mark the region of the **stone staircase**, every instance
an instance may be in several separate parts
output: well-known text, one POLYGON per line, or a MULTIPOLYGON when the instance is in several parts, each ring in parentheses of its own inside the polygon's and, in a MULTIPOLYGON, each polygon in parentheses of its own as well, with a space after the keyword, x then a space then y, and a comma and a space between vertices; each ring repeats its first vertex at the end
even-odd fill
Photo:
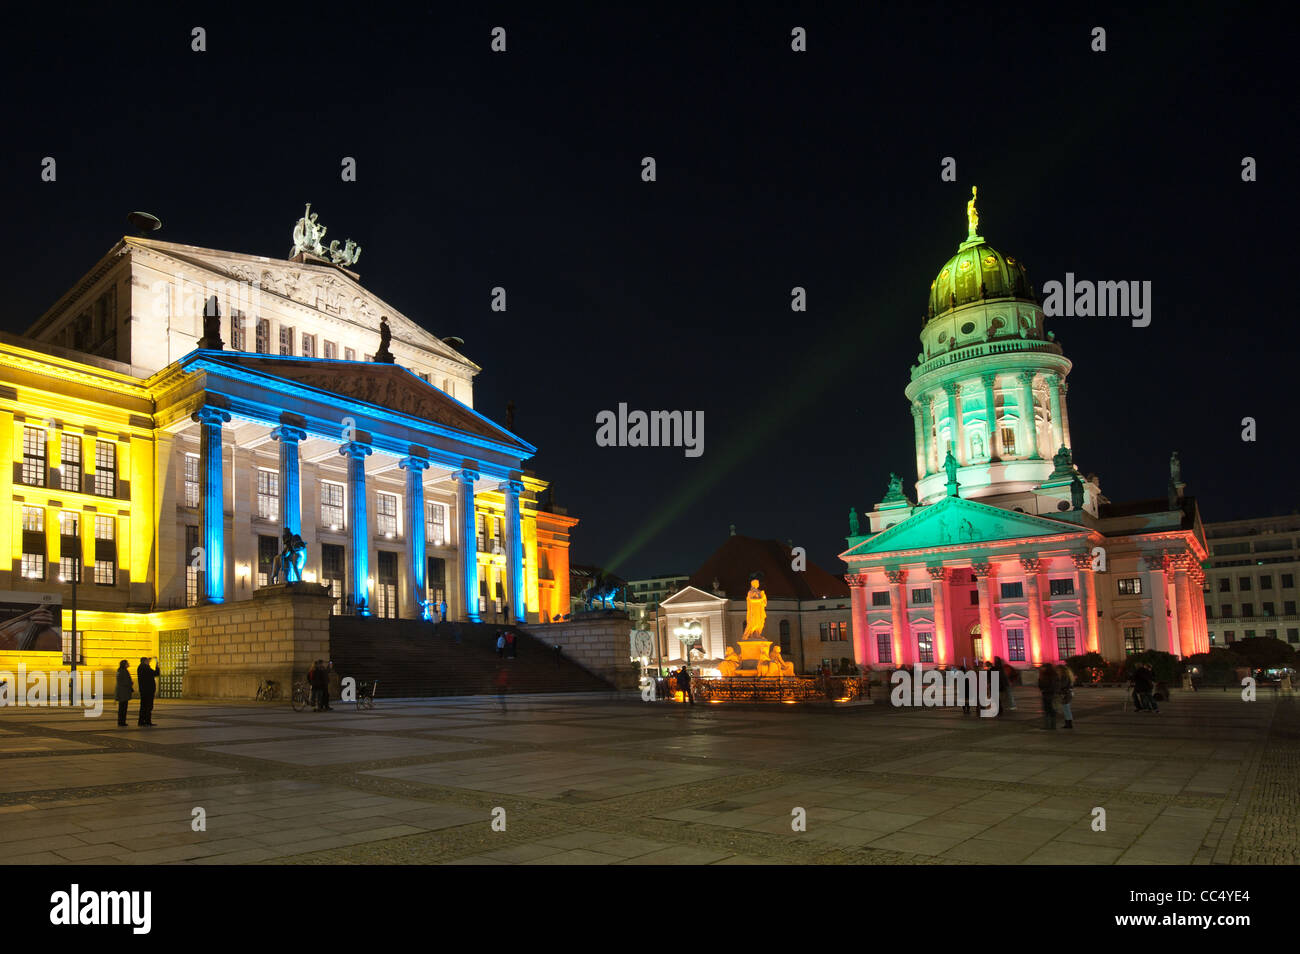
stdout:
POLYGON ((436 624, 413 620, 384 620, 337 616, 330 619, 330 648, 338 676, 379 681, 377 698, 422 697, 497 693, 497 672, 505 668, 509 693, 610 691, 613 686, 566 657, 555 658, 552 648, 517 627, 497 624, 446 623, 436 624), (496 653, 497 634, 505 629, 516 633, 516 658, 502 659, 496 653))

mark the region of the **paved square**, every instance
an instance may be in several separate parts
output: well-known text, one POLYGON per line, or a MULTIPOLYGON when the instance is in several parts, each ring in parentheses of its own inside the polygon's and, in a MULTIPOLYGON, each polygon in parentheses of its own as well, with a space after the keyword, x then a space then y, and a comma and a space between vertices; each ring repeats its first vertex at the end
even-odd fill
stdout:
POLYGON ((1300 863, 1299 799, 1300 705, 1290 697, 1245 703, 1233 692, 1178 693, 1158 716, 1125 711, 1120 690, 1080 690, 1074 730, 1042 731, 1031 692, 1022 692, 1019 709, 995 720, 961 716, 960 710, 896 710, 886 704, 844 709, 645 704, 635 696, 512 696, 504 712, 493 697, 383 701, 371 712, 295 713, 287 706, 162 700, 154 729, 115 726, 113 711, 91 720, 74 710, 0 709, 0 856, 6 864, 312 863, 593 864, 936 863, 1119 864, 1300 863), (1098 808, 1105 810, 1105 830, 1093 830, 1098 808))

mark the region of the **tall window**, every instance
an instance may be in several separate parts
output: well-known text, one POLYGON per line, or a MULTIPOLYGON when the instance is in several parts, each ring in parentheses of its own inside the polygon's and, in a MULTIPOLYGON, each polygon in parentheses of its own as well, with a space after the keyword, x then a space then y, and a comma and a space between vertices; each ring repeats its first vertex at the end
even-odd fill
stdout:
POLYGON ((96 441, 96 466, 94 478, 94 493, 101 496, 112 497, 117 496, 117 470, 116 445, 110 441, 96 441))
POLYGON ((1141 627, 1124 627, 1124 650, 1126 655, 1132 655, 1140 653, 1144 651, 1144 629, 1141 627))
POLYGON ((95 549, 94 584, 111 586, 116 585, 117 562, 116 518, 110 515, 95 515, 95 549))
POLYGON ((184 506, 191 508, 197 508, 200 503, 200 455, 187 453, 184 462, 184 506))
POLYGON ((277 471, 266 469, 258 469, 257 474, 257 513, 259 518, 274 522, 279 520, 279 475, 277 471))
POLYGON ((1074 628, 1070 626, 1062 626, 1056 628, 1057 641, 1058 645, 1058 659, 1063 660, 1067 659, 1075 654, 1075 637, 1074 628))
POLYGON ((1025 638, 1023 629, 1007 629, 1006 634, 1008 646, 1008 661, 1021 662, 1025 661, 1025 638))
POLYGON ((397 618, 397 554, 382 550, 377 553, 378 558, 376 588, 376 608, 378 618, 397 618))
POLYGON ((1001 430, 1001 438, 1003 453, 1008 456, 1012 456, 1016 454, 1016 437, 1014 428, 1004 427, 1001 430))
POLYGON ((917 634, 918 648, 918 660, 921 662, 934 662, 933 641, 933 636, 932 632, 921 632, 917 634))
POLYGON ((316 357, 316 335, 303 334, 302 339, 302 346, 301 355, 304 357, 316 357))
POLYGON ((482 513, 476 513, 476 526, 477 550, 481 552, 486 551, 486 542, 485 538, 486 532, 486 516, 482 513))
POLYGON ((427 557, 426 591, 427 599, 439 604, 446 598, 446 577, 445 562, 443 558, 435 557, 427 557))
POLYGON ((492 552, 497 553, 502 553, 504 536, 503 531, 503 522, 501 517, 493 517, 493 541, 492 552))
POLYGON ((345 348, 345 360, 352 361, 356 361, 356 354, 355 349, 351 348, 345 348))
POLYGON ((331 530, 342 530, 345 526, 344 484, 328 481, 321 481, 321 524, 331 530))
POLYGON ((283 356, 292 356, 294 353, 294 329, 291 327, 281 326, 279 334, 279 354, 283 356))
POLYGON ((198 580, 199 568, 194 565, 194 550, 199 547, 199 529, 197 525, 185 525, 185 547, 182 556, 183 565, 185 569, 186 593, 186 606, 196 606, 199 602, 199 591, 198 580))
POLYGON ((246 317, 243 311, 232 309, 229 320, 230 330, 230 346, 232 350, 241 351, 246 351, 246 317))
POLYGON ((65 433, 61 434, 61 442, 60 489, 66 492, 82 492, 82 443, 80 435, 65 433))
POLYGON ((342 614, 344 589, 343 585, 345 570, 344 559, 344 549, 343 545, 322 544, 322 582, 328 586, 330 595, 334 598, 333 615, 338 615, 342 614))
POLYGON ((337 343, 327 340, 323 342, 323 357, 332 360, 337 359, 338 354, 337 347, 337 343))
POLYGON ((376 492, 376 527, 378 532, 388 538, 396 537, 398 531, 398 499, 395 495, 382 492, 376 492))
POLYGON ((274 561, 279 552, 279 541, 276 536, 266 535, 257 535, 258 547, 257 586, 264 587, 269 585, 274 561))
POLYGON ((426 503, 426 541, 434 546, 440 547, 445 545, 447 540, 446 531, 446 508, 441 503, 426 503))
POLYGON ((74 511, 59 511, 60 549, 59 582, 71 583, 75 581, 81 583, 80 564, 80 514, 74 511))
POLYGON ((23 532, 22 577, 29 580, 45 580, 46 543, 44 528, 44 507, 23 506, 22 510, 23 532))
POLYGON ((270 324, 269 319, 259 318, 256 324, 256 353, 261 354, 270 354, 270 324))
POLYGON ((44 429, 33 427, 24 427, 23 438, 23 452, 22 483, 32 486, 46 486, 46 468, 47 458, 46 433, 44 429))
POLYGON ((876 638, 877 642, 877 650, 879 663, 892 663, 892 648, 891 635, 888 633, 878 633, 876 638))

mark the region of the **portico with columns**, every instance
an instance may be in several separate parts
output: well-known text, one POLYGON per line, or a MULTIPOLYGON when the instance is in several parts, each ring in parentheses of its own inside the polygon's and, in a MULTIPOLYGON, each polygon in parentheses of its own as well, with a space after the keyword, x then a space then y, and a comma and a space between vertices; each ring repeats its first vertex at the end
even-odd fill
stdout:
POLYGON ((160 571, 160 588, 171 606, 241 601, 271 584, 266 568, 285 528, 301 536, 308 549, 303 582, 328 589, 338 614, 431 620, 445 599, 450 619, 526 622, 539 619, 536 494, 546 485, 522 470, 535 448, 396 365, 355 363, 346 375, 309 361, 215 351, 195 351, 158 375, 165 397, 157 410, 158 427, 167 434, 172 460, 159 462, 172 476, 161 481, 161 513, 174 512, 175 524, 159 518, 160 562, 176 569, 160 571))

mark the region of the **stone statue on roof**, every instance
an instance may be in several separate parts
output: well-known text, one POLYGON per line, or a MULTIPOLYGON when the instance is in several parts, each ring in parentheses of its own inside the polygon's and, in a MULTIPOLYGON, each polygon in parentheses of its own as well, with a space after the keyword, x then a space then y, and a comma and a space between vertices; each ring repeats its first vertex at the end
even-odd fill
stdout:
POLYGON ((294 244, 291 256, 306 252, 321 257, 326 257, 326 251, 322 246, 321 241, 325 235, 327 230, 325 226, 318 224, 318 213, 311 213, 310 203, 307 203, 304 215, 296 224, 293 231, 293 240, 294 244))

